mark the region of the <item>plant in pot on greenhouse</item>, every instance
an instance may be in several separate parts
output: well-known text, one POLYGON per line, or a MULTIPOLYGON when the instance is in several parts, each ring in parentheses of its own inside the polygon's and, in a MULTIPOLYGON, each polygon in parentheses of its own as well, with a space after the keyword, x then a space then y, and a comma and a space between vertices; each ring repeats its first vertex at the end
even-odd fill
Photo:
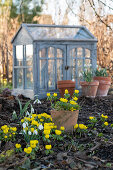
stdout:
POLYGON ((90 69, 86 69, 83 73, 83 75, 84 81, 81 81, 80 84, 82 88, 82 94, 87 97, 95 98, 97 91, 99 83, 99 81, 93 80, 93 71, 90 69))
POLYGON ((108 76, 107 69, 105 68, 98 67, 95 71, 95 75, 93 79, 99 81, 99 84, 97 92, 97 96, 107 96, 109 88, 110 88, 111 82, 111 78, 112 77, 108 76))
POLYGON ((57 93, 54 93, 53 95, 49 93, 47 93, 47 100, 51 101, 51 109, 52 107, 51 113, 52 119, 55 125, 57 125, 57 127, 59 130, 61 126, 64 126, 66 131, 73 131, 74 124, 75 125, 76 125, 78 118, 79 111, 80 107, 77 102, 79 94, 79 91, 77 90, 75 90, 71 98, 70 95, 67 89, 66 89, 64 94, 64 98, 62 98, 58 99, 57 97, 57 93))

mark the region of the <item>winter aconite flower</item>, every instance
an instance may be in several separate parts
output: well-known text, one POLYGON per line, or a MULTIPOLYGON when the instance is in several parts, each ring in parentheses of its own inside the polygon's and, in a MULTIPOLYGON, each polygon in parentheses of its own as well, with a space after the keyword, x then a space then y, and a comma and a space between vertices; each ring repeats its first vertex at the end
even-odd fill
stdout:
POLYGON ((104 125, 107 126, 108 126, 108 122, 104 122, 104 125))
POLYGON ((83 124, 79 124, 79 128, 82 129, 88 129, 86 128, 88 127, 83 124))
POLYGON ((45 145, 45 149, 49 150, 53 147, 51 145, 45 145))
POLYGON ((50 93, 47 93, 47 97, 51 96, 50 95, 50 93))
POLYGON ((60 135, 62 132, 59 130, 55 130, 56 135, 60 135))
POLYGON ((89 119, 91 120, 95 118, 90 116, 89 119))
POLYGON ((60 130, 64 131, 66 129, 62 126, 61 125, 60 130))
POLYGON ((75 90, 75 94, 76 92, 78 95, 79 91, 80 90, 75 90))
POLYGON ((77 123, 74 127, 74 129, 77 129, 78 128, 78 124, 77 123))
POLYGON ((28 154, 30 154, 32 152, 32 148, 30 147, 26 148, 24 148, 24 152, 28 154))
POLYGON ((15 144, 15 146, 17 149, 21 148, 21 144, 17 144, 19 143, 15 144))
POLYGON ((65 90, 65 94, 68 94, 69 93, 67 89, 65 90))
POLYGON ((45 138, 48 139, 49 137, 49 135, 45 135, 45 138))
POLYGON ((56 97, 57 97, 57 93, 54 93, 53 96, 56 97))

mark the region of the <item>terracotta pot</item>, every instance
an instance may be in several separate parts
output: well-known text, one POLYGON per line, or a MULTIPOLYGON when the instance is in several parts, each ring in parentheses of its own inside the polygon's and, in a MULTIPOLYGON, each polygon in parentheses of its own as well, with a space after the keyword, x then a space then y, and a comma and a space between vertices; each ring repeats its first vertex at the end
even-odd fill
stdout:
POLYGON ((57 83, 57 87, 59 90, 61 97, 64 97, 65 90, 67 89, 68 90, 70 95, 72 96, 74 92, 75 88, 75 81, 69 80, 61 80, 63 81, 58 81, 57 83))
POLYGON ((92 79, 100 81, 99 82, 99 84, 97 92, 97 96, 107 96, 111 83, 111 77, 95 77, 92 79))
POLYGON ((73 131, 74 124, 75 126, 77 123, 78 118, 79 110, 74 111, 70 111, 62 110, 61 111, 51 110, 51 113, 52 119, 55 125, 57 125, 57 127, 59 130, 61 126, 64 126, 65 127, 65 131, 71 131, 69 132, 73 131))
POLYGON ((82 87, 82 94, 87 97, 95 98, 97 91, 99 83, 99 81, 88 82, 82 81, 84 82, 80 82, 80 84, 82 87))

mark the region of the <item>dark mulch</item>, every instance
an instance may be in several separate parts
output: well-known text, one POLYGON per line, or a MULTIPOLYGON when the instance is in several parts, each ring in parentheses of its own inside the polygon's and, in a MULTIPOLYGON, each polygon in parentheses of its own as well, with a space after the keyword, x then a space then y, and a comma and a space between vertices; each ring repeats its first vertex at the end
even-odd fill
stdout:
MULTIPOLYGON (((54 154, 52 155, 47 156, 45 155, 43 145, 42 145, 40 150, 38 154, 37 155, 36 160, 32 160, 31 162, 31 166, 28 165, 28 169, 33 169, 31 168, 37 167, 37 169, 81 169, 85 170, 90 169, 113 169, 113 131, 111 131, 107 127, 105 131, 106 137, 106 143, 105 141, 98 138, 94 138, 89 136, 82 136, 82 138, 78 139, 74 135, 74 134, 69 135, 67 134, 62 142, 57 142, 51 144, 55 146, 54 149, 54 154)), ((108 120, 106 120, 110 123, 113 123, 113 96, 111 95, 110 95, 106 97, 97 97, 94 99, 83 97, 79 97, 78 103, 80 104, 81 108, 79 112, 79 116, 78 123, 82 123, 87 124, 87 123, 89 116, 96 116, 97 118, 103 113, 104 115, 108 115, 108 120)), ((12 114, 14 110, 15 110, 18 116, 20 111, 19 109, 19 105, 17 100, 16 97, 12 96, 5 97, 1 95, 0 98, 0 126, 4 125, 5 124, 9 124, 16 125, 17 122, 12 120, 12 114)), ((10 162, 5 162, 5 166, 3 163, 0 166, 1 167, 6 167, 3 169, 12 169, 17 166, 15 165, 20 165, 24 162, 29 162, 29 160, 25 157, 23 153, 21 154, 17 154, 15 159, 15 163, 10 162)), ((34 105, 32 100, 31 103, 32 103, 36 113, 40 113, 45 112, 49 114, 50 114, 50 103, 45 100, 41 100, 42 104, 36 104, 34 105)), ((13 143, 7 144, 10 147, 6 146, 4 142, 0 147, 0 152, 1 152, 7 148, 8 148, 12 148, 13 143)), ((29 101, 30 100, 26 98, 21 95, 17 97, 21 100, 23 107, 27 101, 29 101)), ((22 137, 21 136, 17 136, 17 140, 21 143, 23 148, 24 148, 25 143, 22 137)), ((99 129, 100 127, 100 132, 103 132, 102 129, 99 124, 97 128, 99 129)))

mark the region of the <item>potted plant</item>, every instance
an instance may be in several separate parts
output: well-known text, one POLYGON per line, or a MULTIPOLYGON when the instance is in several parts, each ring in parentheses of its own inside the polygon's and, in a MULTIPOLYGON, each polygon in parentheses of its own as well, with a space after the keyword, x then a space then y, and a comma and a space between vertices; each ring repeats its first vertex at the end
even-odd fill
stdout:
POLYGON ((65 89, 67 89, 68 90, 70 95, 72 96, 74 92, 75 88, 75 81, 69 80, 60 80, 62 81, 57 81, 57 87, 59 90, 61 97, 64 97, 65 89))
POLYGON ((71 98, 70 95, 67 89, 65 91, 64 98, 60 98, 60 99, 57 98, 57 94, 55 92, 52 96, 50 93, 47 93, 47 100, 50 100, 51 102, 51 106, 52 108, 51 113, 52 119, 55 124, 56 125, 59 130, 61 126, 64 126, 66 131, 72 131, 74 126, 75 125, 76 125, 78 118, 79 110, 80 108, 77 102, 78 98, 79 92, 78 90, 75 90, 71 98))
POLYGON ((98 67, 95 71, 95 75, 93 79, 96 80, 100 81, 99 82, 99 86, 97 92, 97 96, 107 96, 109 88, 110 88, 111 82, 111 78, 112 77, 108 76, 107 69, 105 68, 98 67))
POLYGON ((95 98, 97 91, 99 83, 99 81, 93 80, 93 71, 90 69, 86 69, 83 73, 83 75, 84 81, 81 81, 80 84, 82 88, 82 94, 87 97, 95 98))

